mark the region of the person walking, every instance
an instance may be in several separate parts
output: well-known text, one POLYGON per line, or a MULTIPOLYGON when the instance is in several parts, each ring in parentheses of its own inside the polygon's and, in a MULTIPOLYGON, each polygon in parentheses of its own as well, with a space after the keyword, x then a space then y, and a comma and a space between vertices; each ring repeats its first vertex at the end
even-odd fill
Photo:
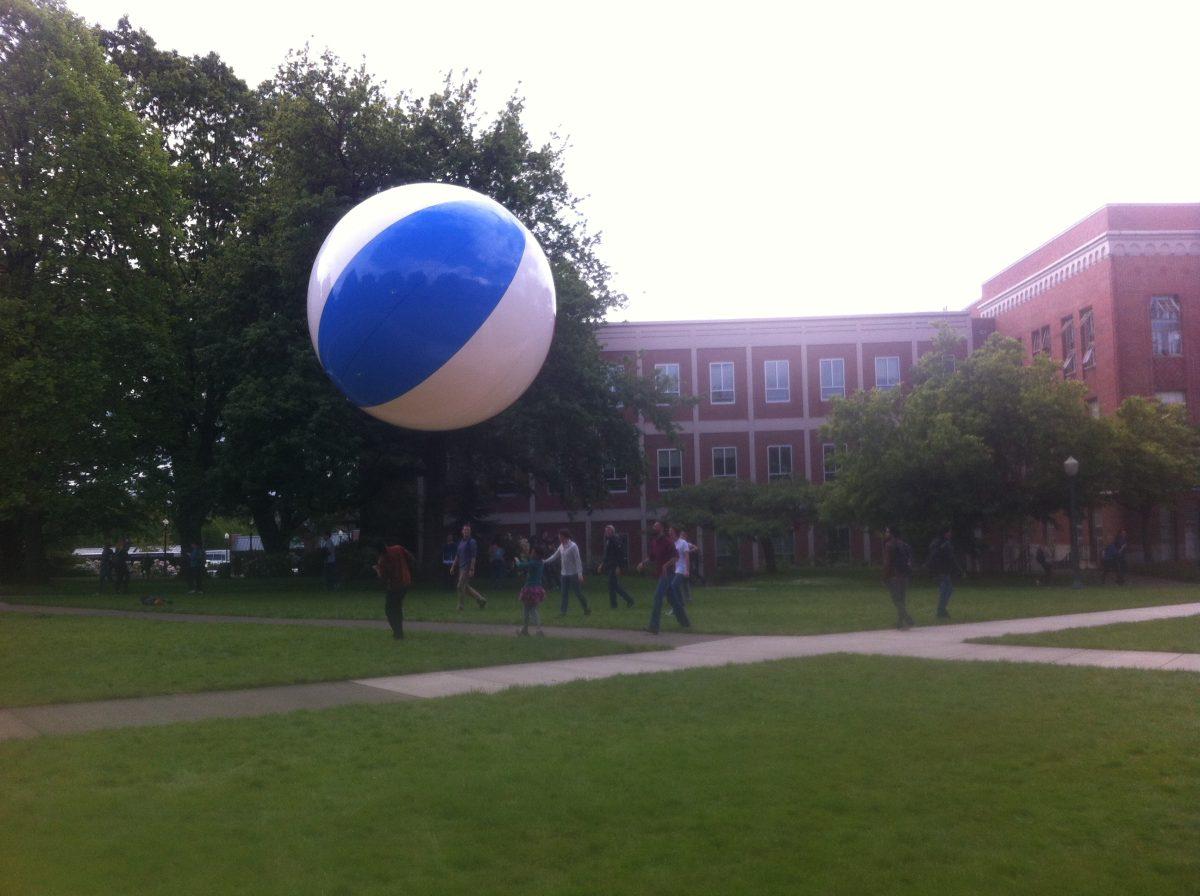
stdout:
POLYGON ((455 589, 455 583, 453 573, 454 564, 457 553, 457 547, 453 533, 447 533, 446 542, 442 550, 442 562, 445 572, 445 576, 446 588, 455 589))
POLYGON ((897 629, 906 630, 913 626, 914 621, 908 612, 906 604, 906 592, 912 569, 912 554, 910 546, 900 538, 900 533, 893 528, 885 528, 884 533, 883 560, 884 558, 883 578, 897 612, 897 629))
POLYGON ((411 584, 411 564, 415 562, 413 555, 405 548, 395 541, 381 542, 377 544, 378 556, 374 568, 385 589, 384 611, 395 640, 403 640, 403 601, 411 584))
MULTIPOLYGON (((664 532, 662 522, 654 521, 652 528, 652 537, 648 546, 648 558, 639 565, 638 569, 649 568, 655 571, 658 577, 649 624, 645 630, 648 634, 659 635, 663 601, 665 597, 674 604, 678 600, 670 586, 676 570, 678 557, 675 544, 664 532)), ((684 628, 691 624, 685 612, 676 614, 676 618, 684 628)))
POLYGON ((1114 542, 1116 550, 1116 565, 1117 585, 1125 585, 1126 561, 1126 557, 1128 541, 1126 531, 1122 528, 1114 542))
POLYGON ((583 608, 584 616, 590 615, 590 608, 582 589, 584 578, 582 561, 578 546, 571 538, 568 530, 562 529, 559 533, 560 544, 553 554, 545 559, 545 564, 549 565, 557 559, 560 563, 561 599, 560 616, 566 616, 569 604, 569 592, 574 590, 583 608))
POLYGON ((189 594, 203 594, 203 580, 205 575, 206 555, 201 543, 197 541, 192 544, 188 559, 188 576, 189 594))
POLYGON ((333 539, 331 531, 326 531, 319 544, 323 557, 323 577, 326 590, 336 590, 339 584, 338 570, 336 552, 336 543, 333 539))
POLYGON ((116 550, 113 555, 114 593, 128 593, 130 578, 130 543, 127 537, 120 541, 116 550))
POLYGON ((457 569, 457 581, 458 611, 464 610, 464 598, 469 595, 475 600, 479 608, 486 606, 487 599, 474 589, 470 583, 475 574, 478 546, 476 541, 471 535, 472 529, 470 524, 464 524, 461 529, 462 537, 457 546, 455 560, 450 569, 452 577, 457 569))
POLYGON ((604 531, 605 539, 603 559, 598 570, 608 575, 608 588, 611 609, 616 609, 618 596, 622 598, 628 607, 634 606, 634 600, 620 584, 619 577, 621 570, 626 564, 624 546, 616 534, 614 525, 607 525, 604 531))
POLYGON ((949 619, 948 605, 953 593, 953 575, 966 576, 957 560, 954 551, 951 529, 945 528, 940 536, 936 537, 931 544, 927 564, 930 573, 938 580, 939 596, 936 615, 941 619, 949 619))
POLYGON ((99 593, 103 593, 105 589, 105 583, 112 584, 113 575, 114 551, 110 542, 106 541, 102 550, 99 563, 99 580, 98 589, 99 593))
POLYGON ((517 568, 525 571, 526 579, 518 597, 523 606, 523 627, 517 631, 519 636, 528 636, 531 622, 536 628, 536 636, 545 636, 541 624, 539 607, 545 598, 545 590, 543 584, 544 563, 542 558, 543 552, 540 546, 535 543, 529 546, 526 555, 515 564, 517 568))
POLYGON ((1044 584, 1048 585, 1052 582, 1053 568, 1052 563, 1044 546, 1040 545, 1036 547, 1035 557, 1035 561, 1042 571, 1040 577, 1035 580, 1035 584, 1044 584))

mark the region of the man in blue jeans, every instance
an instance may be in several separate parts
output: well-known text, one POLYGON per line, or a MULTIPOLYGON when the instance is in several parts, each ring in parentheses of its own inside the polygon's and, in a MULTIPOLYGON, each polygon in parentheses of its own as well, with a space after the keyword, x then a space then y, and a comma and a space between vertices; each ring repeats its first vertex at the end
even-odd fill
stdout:
POLYGON ((560 545, 553 554, 545 559, 546 566, 556 559, 561 561, 561 599, 560 616, 565 616, 568 610, 570 589, 574 589, 583 609, 584 615, 590 615, 590 608, 581 588, 584 580, 582 560, 578 546, 571 538, 568 530, 564 529, 559 531, 560 545))
POLYGON ((654 597, 650 622, 645 631, 651 634, 659 634, 663 598, 667 598, 681 627, 690 628, 690 621, 674 584, 680 575, 686 577, 688 570, 688 553, 685 541, 681 552, 678 543, 682 540, 676 527, 670 527, 671 538, 663 534, 661 523, 656 521, 653 526, 655 535, 649 546, 649 559, 641 565, 652 564, 658 570, 659 578, 654 597))

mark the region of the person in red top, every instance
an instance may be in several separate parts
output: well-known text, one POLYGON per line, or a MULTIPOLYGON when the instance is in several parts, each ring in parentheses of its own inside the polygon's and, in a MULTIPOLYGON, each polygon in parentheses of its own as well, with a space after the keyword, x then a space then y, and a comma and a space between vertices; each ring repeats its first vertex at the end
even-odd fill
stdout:
POLYGON ((403 639, 403 600, 411 583, 410 563, 415 562, 415 558, 408 550, 398 543, 386 544, 382 541, 378 545, 378 558, 374 569, 385 587, 385 615, 392 630, 394 639, 403 639))
MULTIPOLYGON (((673 607, 677 604, 674 592, 670 587, 677 558, 676 546, 664 532, 662 522, 654 521, 652 528, 653 535, 648 546, 648 558, 639 565, 639 570, 648 566, 657 573, 658 579, 649 624, 645 632, 658 635, 664 597, 670 599, 673 607)), ((686 614, 679 619, 681 625, 687 628, 686 614)))

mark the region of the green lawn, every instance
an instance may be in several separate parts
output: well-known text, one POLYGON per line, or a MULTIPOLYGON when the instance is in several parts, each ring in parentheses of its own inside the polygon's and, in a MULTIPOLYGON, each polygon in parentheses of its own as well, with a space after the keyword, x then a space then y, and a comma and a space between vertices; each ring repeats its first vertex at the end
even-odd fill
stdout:
POLYGON ((0 871, 6 896, 114 894, 425 894, 875 894, 929 896, 1197 893, 1200 872, 1200 733, 1195 675, 857 657, 824 658, 636 677, 410 703, 0 743, 0 871))
POLYGON ((1073 629, 1025 635, 1012 635, 978 640, 977 643, 991 643, 1039 646, 1141 651, 1159 651, 1173 653, 1200 653, 1200 615, 1181 618, 1073 629))
POLYGON ((408 632, 404 641, 394 641, 389 630, 341 629, 291 625, 263 625, 161 622, 111 618, 45 617, 0 614, 0 706, 14 706, 336 680, 632 652, 642 648, 595 640, 408 632))
MULTIPOLYGON (((804 570, 722 587, 694 588, 695 602, 689 610, 696 632, 743 634, 768 633, 810 634, 884 628, 894 623, 893 609, 875 570, 804 570)), ((211 613, 307 618, 382 618, 382 598, 376 588, 357 587, 330 594, 313 580, 295 579, 278 581, 244 580, 211 582, 204 597, 187 596, 178 583, 136 582, 132 596, 95 596, 93 581, 67 579, 46 590, 8 589, 7 601, 141 609, 136 597, 144 593, 165 593, 175 602, 165 612, 211 613)), ((1200 600, 1200 586, 1169 583, 1131 587, 1105 586, 1036 588, 1026 579, 968 581, 957 588, 951 607, 955 623, 1082 612, 1200 600)), ((520 619, 516 579, 495 588, 482 581, 478 587, 490 600, 483 611, 472 605, 459 614, 453 592, 426 588, 413 589, 406 601, 406 617, 416 620, 462 620, 510 624, 520 619)), ((646 578, 626 577, 626 585, 639 603, 635 608, 610 610, 603 577, 590 576, 585 587, 594 611, 586 618, 575 603, 562 621, 557 619, 558 595, 550 595, 542 610, 546 623, 638 629, 647 625, 653 582, 646 578)), ((910 591, 910 608, 919 624, 935 624, 936 590, 926 577, 918 577, 910 591)), ((671 631, 675 622, 665 617, 662 629, 671 631)))

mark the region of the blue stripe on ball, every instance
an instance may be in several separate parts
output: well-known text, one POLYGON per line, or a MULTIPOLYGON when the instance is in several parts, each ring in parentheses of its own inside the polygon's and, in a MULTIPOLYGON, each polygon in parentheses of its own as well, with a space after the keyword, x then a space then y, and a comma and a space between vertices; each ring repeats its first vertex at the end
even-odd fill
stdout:
POLYGON ((525 250, 525 236, 515 220, 479 203, 464 201, 439 204, 414 212, 384 229, 351 259, 334 283, 323 308, 318 335, 320 362, 339 388, 359 407, 369 407, 391 401, 421 383, 458 352, 487 319, 508 290, 525 250))

